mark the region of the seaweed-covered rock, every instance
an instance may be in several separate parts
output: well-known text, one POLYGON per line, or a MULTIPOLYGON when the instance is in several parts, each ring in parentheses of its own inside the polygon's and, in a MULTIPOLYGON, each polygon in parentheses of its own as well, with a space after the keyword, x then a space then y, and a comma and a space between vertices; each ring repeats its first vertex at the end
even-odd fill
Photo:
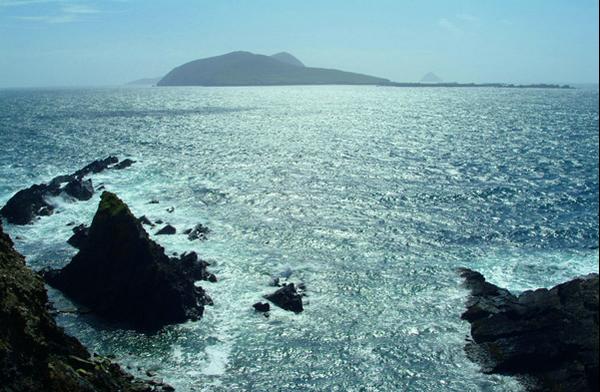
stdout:
POLYGON ((88 239, 89 229, 86 225, 80 224, 72 229, 73 235, 66 242, 75 248, 80 249, 88 239))
POLYGON ((83 201, 91 199, 94 193, 94 188, 91 179, 84 180, 80 178, 74 178, 66 184, 62 190, 67 194, 75 198, 75 199, 83 201))
POLYGON ((23 256, 15 251, 11 240, 3 231, 0 223, 0 390, 15 392, 44 391, 82 392, 103 391, 114 391, 133 392, 169 390, 168 386, 155 387, 124 372, 118 365, 100 357, 91 357, 88 351, 74 338, 67 335, 57 325, 47 309, 47 297, 43 282, 39 277, 26 267, 23 256))
POLYGON ((471 323, 471 334, 473 342, 468 343, 465 349, 471 359, 481 364, 483 372, 526 376, 535 381, 528 389, 536 391, 598 391, 599 338, 598 329, 598 303, 599 285, 598 274, 592 274, 563 283, 551 289, 541 289, 525 292, 517 296, 486 281, 479 272, 461 268, 460 273, 471 292, 463 318, 471 323))
POLYGON ((273 293, 264 297, 271 302, 283 309, 299 313, 303 311, 302 295, 298 291, 293 283, 288 283, 273 293))
POLYGON ((123 322, 137 329, 148 330, 158 329, 164 325, 198 319, 202 316, 205 304, 209 304, 210 300, 202 288, 194 285, 195 280, 186 270, 183 264, 169 258, 162 247, 150 239, 147 233, 125 204, 114 193, 104 192, 89 230, 88 240, 84 243, 79 252, 64 269, 47 271, 43 275, 48 283, 103 317, 111 320, 123 322))

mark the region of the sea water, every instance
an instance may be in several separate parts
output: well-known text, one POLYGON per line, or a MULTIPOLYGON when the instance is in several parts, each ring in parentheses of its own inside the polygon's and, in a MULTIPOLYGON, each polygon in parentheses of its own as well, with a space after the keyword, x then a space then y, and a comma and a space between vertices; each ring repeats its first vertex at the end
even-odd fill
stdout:
MULTIPOLYGON (((181 231, 200 222, 211 230, 207 241, 190 242, 184 234, 152 237, 170 253, 195 250, 210 263, 218 283, 201 282, 214 301, 200 321, 171 326, 152 336, 122 329, 89 315, 60 314, 57 322, 94 352, 111 356, 141 377, 148 369, 181 391, 516 391, 521 387, 512 377, 482 374, 463 352, 470 325, 460 319, 467 294, 454 270, 460 265, 479 270, 492 282, 517 292, 536 287, 549 287, 576 276, 598 271, 598 88, 565 90, 405 88, 328 86, 324 87, 138 88, 0 90, 0 205, 19 189, 74 171, 88 162, 112 154, 137 160, 131 168, 92 175, 94 183, 118 194, 136 215, 166 221, 181 231), (298 315, 274 308, 267 319, 250 306, 275 289, 268 282, 280 274, 306 284, 305 311, 298 315)), ((64 266, 77 251, 65 243, 71 234, 69 223, 90 223, 98 203, 99 192, 88 202, 72 202, 56 197, 57 213, 26 226, 4 225, 33 269, 64 266)), ((60 293, 49 288, 49 296, 57 308, 72 306, 60 293)))

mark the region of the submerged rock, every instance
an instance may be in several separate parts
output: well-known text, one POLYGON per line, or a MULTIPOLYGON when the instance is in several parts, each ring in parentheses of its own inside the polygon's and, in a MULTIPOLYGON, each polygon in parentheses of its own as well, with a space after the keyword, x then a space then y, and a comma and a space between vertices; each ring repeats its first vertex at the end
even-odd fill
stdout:
POLYGON ((303 311, 302 296, 297 290, 293 283, 285 284, 285 285, 273 293, 264 297, 271 302, 283 309, 299 313, 303 311))
MULTIPOLYGON (((151 391, 152 386, 146 382, 136 379, 122 370, 119 365, 101 357, 91 357, 89 353, 78 340, 65 334, 48 311, 47 296, 42 279, 26 267, 24 257, 14 250, 12 242, 4 232, 0 223, 0 390, 16 392, 41 391, 113 391, 134 392, 151 391)), ((169 389, 167 385, 159 390, 165 391, 169 389)))
POLYGON ((195 240, 205 240, 207 235, 210 231, 207 227, 202 225, 203 224, 198 224, 193 228, 192 228, 184 230, 183 234, 185 234, 188 236, 188 240, 192 241, 195 240))
POLYGON ((169 224, 167 224, 157 232, 156 231, 156 235, 171 235, 176 234, 176 228, 173 226, 169 224))
POLYGON ((125 204, 114 193, 104 192, 97 211, 90 226, 88 239, 70 263, 61 270, 46 271, 43 276, 50 285, 62 291, 68 296, 86 306, 96 313, 110 320, 125 322, 135 328, 145 330, 155 330, 165 325, 198 319, 202 316, 205 305, 211 302, 203 289, 194 285, 195 279, 187 270, 185 264, 169 258, 162 247, 150 239, 147 233, 125 204))
POLYGON ((58 196, 62 191, 78 200, 88 200, 93 196, 94 190, 91 180, 83 180, 83 176, 93 173, 97 173, 104 170, 114 163, 118 162, 118 158, 110 156, 102 160, 97 160, 89 164, 70 175, 60 175, 54 178, 48 184, 37 184, 25 189, 19 191, 9 199, 5 205, 0 210, 0 216, 5 217, 9 223, 23 225, 31 223, 36 217, 51 215, 54 211, 55 207, 48 202, 47 198, 54 196, 58 196), (61 185, 67 183, 62 188, 61 185))
POLYGON ((517 296, 486 281, 479 272, 461 268, 460 273, 471 292, 463 318, 471 323, 471 334, 473 342, 468 343, 465 349, 471 359, 481 364, 484 372, 526 376, 536 381, 528 389, 538 391, 597 391, 599 387, 598 380, 599 347, 598 320, 598 305, 599 283, 598 274, 592 274, 563 283, 551 289, 541 289, 525 292, 517 296))
POLYGON ((124 159, 124 160, 118 163, 111 167, 111 168, 117 170, 121 170, 130 167, 132 164, 136 162, 136 161, 129 159, 124 159))
POLYGON ((75 248, 80 249, 87 241, 89 233, 89 229, 85 224, 80 224, 72 229, 74 234, 67 240, 67 244, 68 243, 75 248))

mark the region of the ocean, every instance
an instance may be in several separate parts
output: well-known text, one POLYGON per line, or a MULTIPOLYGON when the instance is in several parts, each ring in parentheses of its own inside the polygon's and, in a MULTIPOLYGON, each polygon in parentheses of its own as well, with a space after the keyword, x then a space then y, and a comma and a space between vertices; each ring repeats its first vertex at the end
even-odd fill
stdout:
MULTIPOLYGON (((90 315, 59 314, 57 322, 94 352, 112 356, 134 374, 143 376, 148 369, 181 391, 520 391, 520 384, 512 377, 482 374, 463 352, 470 328, 460 317, 468 294, 455 271, 460 265, 478 270, 493 283, 516 292, 539 287, 549 287, 579 275, 598 271, 598 145, 598 87, 569 90, 355 87, 345 86, 292 87, 32 89, 0 90, 0 206, 18 190, 73 171, 92 161, 112 154, 137 161, 131 168, 92 175, 92 181, 119 195, 136 215, 163 220, 181 231, 200 222, 211 230, 207 240, 190 242, 185 235, 153 236, 169 253, 195 250, 210 263, 218 283, 201 282, 214 301, 201 320, 168 327, 152 335, 126 330, 90 315), (274 289, 268 283, 278 275, 306 284, 305 311, 299 315, 275 308, 267 319, 251 307, 274 289)), ((26 226, 4 225, 32 269, 64 266, 77 251, 65 242, 71 234, 70 222, 90 223, 98 204, 99 192, 88 202, 73 202, 56 197, 57 213, 26 226)), ((58 309, 73 306, 58 291, 49 288, 49 297, 58 309)))

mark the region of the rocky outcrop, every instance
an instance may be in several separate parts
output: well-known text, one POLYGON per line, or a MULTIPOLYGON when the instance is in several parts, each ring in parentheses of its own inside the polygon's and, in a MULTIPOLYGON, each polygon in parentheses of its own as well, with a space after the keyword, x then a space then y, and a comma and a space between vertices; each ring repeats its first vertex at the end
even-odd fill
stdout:
POLYGON ((72 229, 73 235, 66 242, 75 248, 80 249, 84 244, 88 240, 89 228, 83 224, 80 224, 72 229))
MULTIPOLYGON (((88 200, 93 196, 94 190, 91 180, 84 180, 83 177, 93 173, 98 173, 110 167, 118 162, 118 157, 110 156, 104 159, 95 161, 69 175, 61 175, 54 178, 48 183, 37 184, 25 189, 19 191, 9 199, 7 203, 0 210, 0 216, 6 218, 9 223, 23 225, 31 223, 35 217, 51 215, 54 211, 55 207, 46 200, 50 197, 57 196, 62 192, 78 200, 88 200)), ((120 164, 127 163, 122 168, 130 166, 134 161, 126 160, 120 164)))
POLYGON ((185 234, 188 236, 188 240, 192 241, 195 240, 204 240, 207 238, 207 234, 211 231, 206 227, 201 224, 197 224, 193 228, 187 229, 183 231, 183 234, 185 234))
POLYGON ((174 262, 179 264, 185 273, 193 279, 197 281, 204 280, 212 282, 216 282, 217 280, 216 276, 208 271, 207 268, 210 265, 206 261, 199 259, 196 252, 188 252, 190 253, 185 253, 180 256, 179 259, 172 259, 174 262))
POLYGON ((113 168, 111 169, 120 170, 130 167, 133 163, 137 162, 136 161, 129 159, 125 159, 111 167, 113 168))
POLYGON ((96 356, 92 357, 79 341, 67 335, 57 325, 48 311, 46 292, 41 278, 26 267, 23 256, 15 251, 11 240, 3 231, 0 221, 0 386, 0 390, 13 392, 44 391, 121 391, 125 392, 162 391, 173 390, 166 385, 154 386, 136 379, 122 370, 120 366, 104 358, 96 356))
POLYGON ((53 214, 54 207, 46 201, 46 197, 58 195, 60 189, 56 186, 52 184, 37 184, 19 191, 7 201, 0 211, 0 215, 5 218, 10 223, 20 225, 24 225, 29 223, 37 216, 47 216, 53 214))
POLYGON ((256 302, 258 303, 253 304, 253 308, 258 312, 260 312, 265 313, 270 311, 270 307, 269 303, 261 302, 256 302))
POLYGON ((598 325, 598 303, 599 285, 598 274, 592 274, 563 283, 551 289, 541 289, 525 292, 517 296, 486 281, 480 273, 461 268, 460 273, 471 292, 463 318, 471 324, 471 334, 473 341, 467 344, 466 351, 471 359, 481 364, 484 372, 522 376, 533 381, 527 388, 534 391, 598 391, 598 381, 599 344, 598 325))
POLYGON ((176 234, 176 228, 173 226, 169 224, 167 224, 157 232, 156 231, 156 235, 171 235, 176 234))
POLYGON ((100 203, 89 230, 88 238, 72 261, 62 269, 46 271, 43 275, 49 284, 62 291, 68 296, 100 315, 110 320, 123 322, 136 329, 153 330, 169 324, 199 319, 203 315, 204 305, 212 303, 202 288, 195 285, 195 280, 209 277, 205 264, 201 263, 196 256, 184 255, 182 260, 167 257, 163 248, 149 238, 148 234, 126 205, 116 195, 109 192, 103 192, 100 203))
POLYGON ((96 160, 76 171, 72 176, 79 178, 81 178, 87 175, 94 173, 98 173, 103 171, 111 165, 116 164, 120 161, 116 156, 111 156, 100 160, 96 160))
POLYGON ((265 296, 265 298, 273 303, 282 309, 292 311, 296 313, 299 313, 303 311, 302 295, 297 289, 294 283, 290 283, 282 285, 282 287, 273 293, 265 296))
POLYGON ((68 195, 78 200, 84 201, 91 199, 94 193, 94 188, 91 179, 85 180, 78 178, 73 178, 64 186, 63 191, 68 195))

